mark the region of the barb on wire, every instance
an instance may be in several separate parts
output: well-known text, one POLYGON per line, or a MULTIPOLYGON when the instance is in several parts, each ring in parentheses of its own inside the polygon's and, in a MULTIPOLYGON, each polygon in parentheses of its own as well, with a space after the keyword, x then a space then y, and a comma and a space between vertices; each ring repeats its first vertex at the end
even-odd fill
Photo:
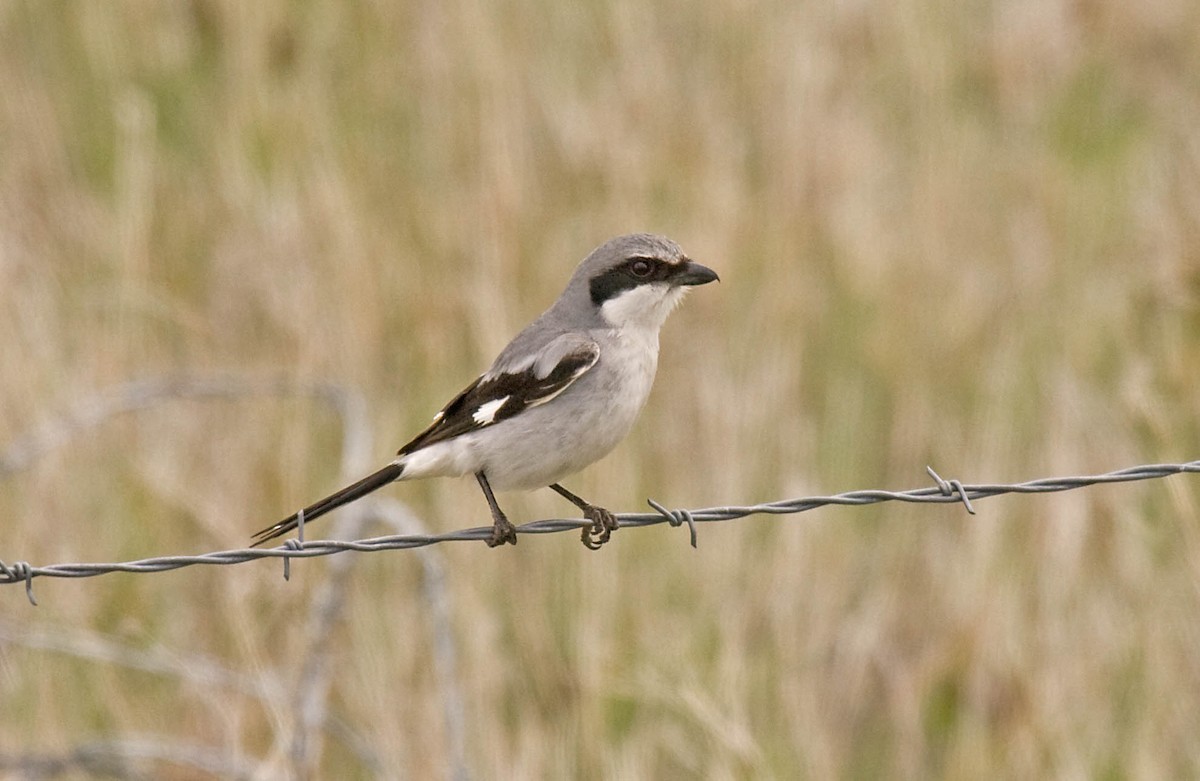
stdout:
MULTIPOLYGON (((972 501, 1011 493, 1024 494, 1060 492, 1101 484, 1157 479, 1179 474, 1200 472, 1200 460, 1176 464, 1141 465, 1099 475, 1043 478, 1015 484, 964 484, 957 480, 945 481, 933 472, 937 485, 904 491, 860 490, 828 496, 815 496, 752 505, 715 507, 692 510, 669 510, 658 502, 650 501, 655 513, 617 514, 621 526, 629 528, 661 524, 688 525, 694 536, 696 523, 728 521, 758 514, 794 514, 829 505, 859 506, 890 501, 914 503, 962 503, 973 513, 972 501)), ((491 536, 491 525, 437 534, 401 534, 351 541, 324 540, 303 542, 294 541, 271 549, 241 549, 186 556, 165 556, 118 563, 80 563, 34 566, 22 561, 9 566, 0 561, 0 583, 24 582, 32 600, 31 582, 34 577, 82 578, 117 572, 146 573, 172 570, 197 565, 231 565, 264 558, 311 558, 349 551, 366 552, 413 549, 446 542, 486 540, 491 536)), ((516 527, 521 534, 544 534, 575 530, 591 523, 583 519, 545 519, 516 527)))
MULTIPOLYGON (((0 481, 30 466, 33 461, 119 416, 186 399, 198 401, 227 401, 260 397, 295 398, 308 397, 332 409, 342 423, 341 474, 346 481, 365 470, 371 461, 372 432, 363 395, 350 387, 278 376, 187 373, 130 381, 85 396, 60 415, 45 421, 0 449, 0 481)), ((330 637, 343 610, 353 559, 345 556, 333 564, 313 598, 308 621, 307 647, 301 657, 301 676, 287 692, 300 716, 289 733, 278 736, 277 748, 287 752, 293 776, 309 777, 319 759, 325 732, 359 757, 365 767, 379 769, 380 763, 360 736, 330 711, 329 702, 333 668, 330 637)), ((429 606, 438 649, 435 673, 447 732, 452 778, 466 778, 466 737, 463 697, 457 682, 457 654, 450 618, 452 611, 439 550, 424 547, 416 553, 424 569, 422 596, 429 606)), ((405 534, 425 532, 424 523, 396 500, 377 500, 342 514, 333 528, 335 537, 358 538, 371 520, 382 522, 405 534)), ((24 582, 29 601, 36 606, 32 591, 33 568, 25 561, 9 566, 0 561, 0 582, 24 582)), ((281 550, 303 550, 303 517, 297 538, 288 539, 281 550)), ((27 644, 37 639, 24 631, 20 641, 27 644)), ((284 575, 289 575, 289 556, 283 555, 284 575)), ((4 627, 0 624, 0 641, 4 640, 4 627)), ((0 769, 7 758, 0 753, 0 769)), ((284 695, 280 689, 272 697, 284 695)))

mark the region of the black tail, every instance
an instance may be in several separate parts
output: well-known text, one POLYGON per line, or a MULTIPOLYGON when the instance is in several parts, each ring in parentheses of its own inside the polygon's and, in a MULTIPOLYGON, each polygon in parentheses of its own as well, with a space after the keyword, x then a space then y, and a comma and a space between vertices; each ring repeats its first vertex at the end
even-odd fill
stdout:
MULTIPOLYGON (((393 463, 357 482, 305 508, 303 513, 306 524, 311 521, 343 505, 358 499, 399 478, 403 472, 403 467, 393 463)), ((254 534, 252 546, 258 546, 292 531, 298 527, 299 512, 254 534)))

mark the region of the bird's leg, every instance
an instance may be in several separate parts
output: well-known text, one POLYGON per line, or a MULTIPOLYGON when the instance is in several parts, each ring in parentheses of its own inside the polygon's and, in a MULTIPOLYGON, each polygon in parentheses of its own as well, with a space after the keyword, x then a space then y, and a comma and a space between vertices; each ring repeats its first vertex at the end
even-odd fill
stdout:
POLYGON ((556 483, 548 486, 579 508, 586 519, 592 522, 591 526, 584 527, 581 532, 581 540, 586 547, 592 550, 597 550, 610 539, 611 533, 619 527, 619 523, 613 513, 604 508, 592 504, 588 502, 556 483))
POLYGON ((475 475, 489 505, 493 519, 493 529, 491 537, 486 540, 488 547, 495 547, 506 543, 517 544, 517 537, 515 528, 507 518, 500 508, 484 473, 482 471, 475 474, 475 475))

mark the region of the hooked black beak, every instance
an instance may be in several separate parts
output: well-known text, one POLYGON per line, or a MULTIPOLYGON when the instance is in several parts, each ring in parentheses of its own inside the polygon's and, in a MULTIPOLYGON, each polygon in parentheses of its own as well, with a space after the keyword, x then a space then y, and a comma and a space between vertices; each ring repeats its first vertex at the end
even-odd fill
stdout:
POLYGON ((713 281, 719 281, 719 277, 715 271, 703 265, 687 259, 680 268, 672 275, 671 282, 678 286, 691 286, 707 284, 713 281))

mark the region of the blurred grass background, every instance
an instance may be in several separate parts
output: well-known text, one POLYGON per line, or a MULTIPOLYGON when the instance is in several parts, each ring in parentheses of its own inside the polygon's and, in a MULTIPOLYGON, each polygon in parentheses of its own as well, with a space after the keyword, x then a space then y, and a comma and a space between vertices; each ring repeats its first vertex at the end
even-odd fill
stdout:
MULTIPOLYGON (((1197 458, 1200 439, 1200 6, 1187 0, 951 2, 477 2, 127 2, 0 3, 0 448, 89 395, 126 380, 186 370, 337 380, 364 392, 382 462, 558 293, 578 259, 612 234, 662 231, 724 279, 695 293, 665 327, 657 388, 630 441, 567 485, 617 511, 643 509, 646 496, 686 508, 925 483, 924 465, 965 481, 1009 481, 1197 458)), ((530 538, 514 549, 440 545, 464 704, 465 757, 458 760, 431 669, 437 648, 413 553, 358 558, 331 643, 330 715, 371 749, 364 755, 334 729, 307 764, 289 763, 286 746, 300 716, 286 705, 306 648, 306 615, 332 564, 300 561, 286 584, 273 563, 34 584, 41 606, 32 610, 17 587, 0 593, 0 753, 60 756, 82 744, 131 736, 200 746, 270 777, 815 778, 1178 778, 1200 775, 1200 484, 1184 478, 982 503, 975 518, 955 506, 840 509, 701 527, 698 552, 679 529, 624 531, 596 555, 570 535, 530 538), (63 650, 74 641, 183 659, 197 654, 253 681, 275 676, 286 692, 272 700, 63 650), (33 647, 33 637, 59 637, 59 651, 33 647)), ((339 419, 312 401, 265 399, 167 404, 96 428, 0 483, 3 560, 103 561, 241 547, 252 532, 339 485, 339 419)), ((488 522, 483 500, 467 481, 438 481, 386 489, 440 531, 488 522)), ((549 491, 506 498, 513 519, 567 515, 570 509, 549 491)), ((147 760, 155 778, 210 777, 196 766, 147 760)))

